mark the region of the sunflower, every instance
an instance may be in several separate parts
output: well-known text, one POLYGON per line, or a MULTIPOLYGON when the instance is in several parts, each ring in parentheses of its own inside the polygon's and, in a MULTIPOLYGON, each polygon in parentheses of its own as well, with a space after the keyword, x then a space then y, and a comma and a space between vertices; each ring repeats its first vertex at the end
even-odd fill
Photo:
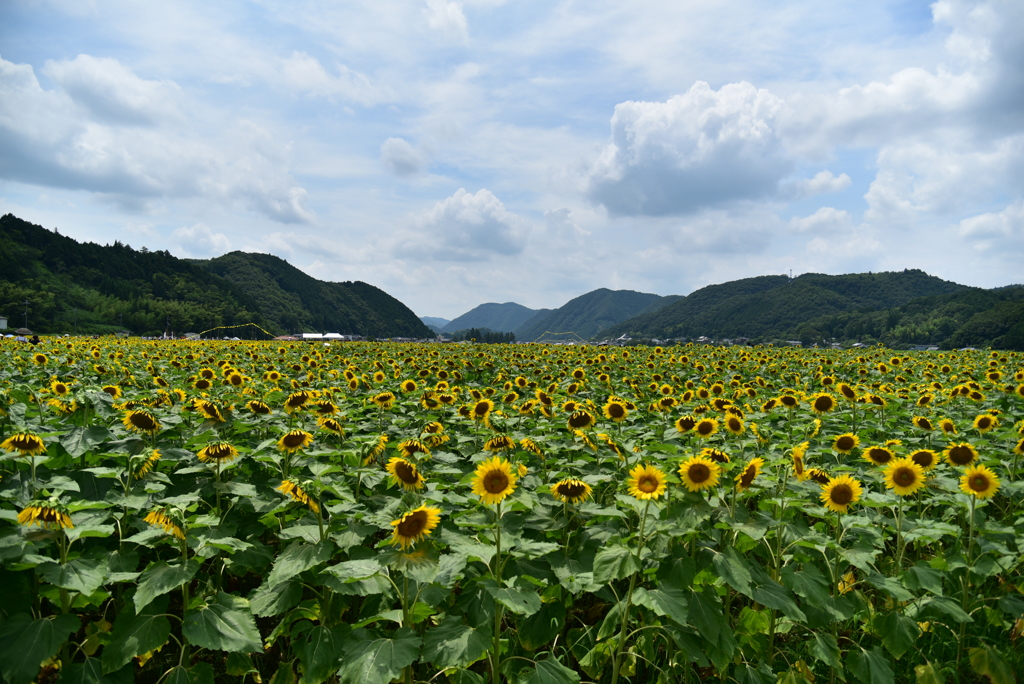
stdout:
POLYGON ((826 485, 831 478, 824 469, 818 468, 809 468, 806 472, 807 478, 821 485, 826 485))
POLYGON ((820 393, 812 396, 809 402, 811 407, 814 412, 820 415, 832 411, 836 406, 836 402, 832 395, 825 393, 820 393))
POLYGON ((487 422, 489 415, 494 409, 495 405, 494 402, 489 399, 481 399, 474 404, 471 409, 471 416, 473 420, 487 422))
POLYGON ((58 529, 73 528, 74 526, 66 510, 63 506, 47 501, 33 501, 18 513, 18 523, 27 526, 37 525, 46 529, 58 529))
POLYGON ((893 489, 896 494, 902 496, 912 495, 924 486, 924 468, 910 458, 901 458, 891 461, 885 469, 883 475, 886 488, 893 489))
POLYGON ((725 452, 714 448, 706 447, 701 450, 699 456, 713 461, 720 464, 730 463, 730 456, 725 452))
POLYGON ((440 509, 423 505, 405 514, 400 518, 392 521, 393 530, 391 542, 399 546, 404 550, 432 532, 440 522, 440 509))
POLYGON ((986 433, 998 426, 998 418, 989 414, 981 414, 976 417, 973 422, 973 426, 981 433, 986 433))
POLYGON ((999 479, 994 472, 985 466, 971 466, 966 469, 965 474, 961 476, 959 488, 966 494, 982 499, 992 497, 1000 487, 999 479))
POLYGON ((344 427, 338 419, 326 416, 321 416, 317 421, 318 426, 322 429, 338 436, 344 436, 344 427))
POLYGON ((211 381, 206 379, 201 378, 194 381, 192 385, 194 389, 198 390, 203 391, 210 389, 212 385, 211 381))
POLYGON ((338 414, 338 406, 329 400, 325 399, 314 401, 312 405, 315 413, 322 416, 328 416, 338 414))
POLYGON ((909 455, 910 460, 920 466, 926 472, 934 468, 938 462, 938 456, 934 451, 926 449, 919 449, 909 455))
POLYGON ((118 399, 122 396, 122 392, 121 388, 115 385, 105 385, 100 389, 104 392, 109 395, 114 399, 118 399))
POLYGON ((603 413, 606 418, 615 422, 622 422, 628 417, 629 411, 624 402, 610 399, 603 407, 603 413))
POLYGON ((847 383, 840 383, 837 387, 838 391, 845 398, 852 401, 857 399, 855 390, 847 383))
POLYGON ((403 487, 406 491, 414 491, 423 487, 425 481, 415 464, 403 458, 397 457, 392 457, 386 465, 386 469, 390 476, 389 480, 391 484, 403 487))
POLYGON ((47 356, 41 353, 37 353, 32 356, 32 361, 37 365, 41 366, 46 364, 48 360, 47 356))
POLYGON ((1024 438, 1018 441, 1013 450, 1013 454, 1014 453, 1018 455, 1024 454, 1024 438))
POLYGON ((368 400, 380 409, 385 410, 392 408, 396 400, 396 396, 390 391, 386 391, 376 394, 368 400))
POLYGON ((883 446, 873 446, 865 449, 863 453, 864 459, 874 464, 879 466, 888 464, 895 456, 894 452, 890 449, 883 446))
POLYGON ((313 435, 305 431, 296 429, 290 431, 284 435, 278 440, 277 445, 278 449, 289 453, 293 453, 309 446, 313 441, 313 435))
POLYGON ((738 417, 734 415, 730 415, 725 419, 724 423, 726 430, 735 435, 739 435, 743 433, 745 429, 744 422, 738 417))
POLYGON ((420 403, 423 408, 427 410, 434 410, 441 407, 441 402, 438 401, 436 397, 436 393, 432 391, 426 391, 421 398, 420 403))
POLYGON ((184 531, 177 521, 167 515, 166 510, 153 510, 144 517, 144 521, 155 527, 162 528, 166 533, 171 535, 180 540, 185 540, 185 535, 184 531))
POLYGON ((132 410, 126 414, 122 421, 125 426, 128 430, 154 434, 161 429, 161 425, 155 417, 150 412, 142 410, 132 410))
POLYGON ((49 386, 49 391, 55 395, 63 397, 71 392, 70 384, 54 379, 49 386))
POLYGON ((375 461, 385 451, 389 438, 387 434, 381 434, 377 439, 376 443, 369 451, 362 465, 367 465, 371 462, 375 461))
POLYGON ((665 493, 667 486, 667 479, 665 473, 657 467, 645 464, 639 464, 630 470, 627 482, 628 493, 639 500, 655 500, 665 493))
POLYGON ((239 452, 234 446, 227 442, 220 442, 207 445, 197 453, 197 458, 201 461, 223 463, 233 460, 239 456, 239 452))
POLYGON ((750 488, 758 475, 765 460, 759 457, 755 457, 750 460, 739 474, 734 479, 736 483, 736 487, 737 491, 742 492, 750 488))
POLYGON ((798 481, 802 482, 808 479, 808 473, 804 464, 804 457, 809 447, 809 442, 804 442, 793 448, 791 455, 793 463, 793 472, 798 481))
POLYGON ((488 440, 483 446, 483 450, 497 452, 508 450, 515 448, 516 443, 512 438, 506 435, 498 435, 488 440))
POLYGON ((508 461, 500 457, 494 457, 481 462, 476 469, 472 483, 472 492, 481 497, 482 502, 486 504, 498 504, 513 492, 516 487, 517 475, 512 472, 511 465, 508 461))
POLYGON ((552 486, 551 493, 554 498, 564 503, 578 504, 584 502, 590 498, 592 494, 592 490, 591 486, 582 480, 569 478, 571 479, 564 479, 552 486))
POLYGON ((761 409, 762 412, 767 413, 773 410, 778 404, 778 400, 772 397, 762 404, 761 409))
POLYGON ((694 426, 693 431, 701 438, 707 438, 717 433, 719 424, 717 420, 712 418, 701 418, 694 426))
POLYGON ((952 444, 945 449, 943 453, 948 463, 953 466, 963 466, 972 464, 978 457, 978 453, 974 447, 968 443, 964 442, 962 443, 952 444))
POLYGON ((398 444, 397 447, 402 453, 405 458, 430 458, 431 453, 428 447, 422 441, 415 439, 409 439, 398 444))
POLYGON ((315 513, 320 513, 320 508, 317 502, 313 499, 297 484, 290 480, 285 480, 275 489, 289 496, 292 500, 303 504, 307 506, 315 513))
POLYGON ((799 400, 795 396, 787 394, 785 394, 778 397, 778 402, 787 408, 795 408, 799 404, 799 400))
POLYGON ((958 434, 957 428, 954 422, 948 418, 944 418, 939 421, 939 427, 942 432, 947 435, 952 434, 958 434))
POLYGON ((400 388, 403 393, 411 393, 416 391, 418 387, 415 381, 410 379, 406 379, 400 384, 400 388))
POLYGON ((863 491, 861 483, 849 475, 844 474, 838 477, 829 479, 827 484, 823 485, 820 499, 826 508, 837 513, 847 513, 849 506, 859 501, 863 491))
POLYGON ((928 418, 920 416, 915 416, 912 420, 914 426, 922 430, 929 431, 934 430, 934 426, 928 418))
POLYGON ((697 421, 695 417, 691 415, 686 415, 681 417, 675 422, 675 426, 678 432, 685 433, 696 427, 697 421))
POLYGON ((832 448, 839 453, 848 454, 859 445, 859 437, 851 433, 845 433, 834 438, 832 448))
POLYGON ((225 419, 219 407, 211 401, 200 400, 195 403, 196 410, 208 420, 215 422, 225 422, 225 419))
POLYGON ((567 422, 567 426, 570 431, 577 431, 587 429, 595 424, 595 419, 593 415, 584 410, 577 410, 571 414, 567 422))
POLYGON ((143 463, 139 467, 134 474, 135 479, 141 479, 147 475, 161 458, 160 450, 152 449, 147 456, 145 456, 143 463))
POLYGON ((9 452, 18 451, 20 456, 33 455, 38 455, 46 452, 46 447, 42 439, 34 433, 23 432, 12 435, 0 443, 0 447, 9 452))
POLYGON ((263 401, 256 400, 252 400, 247 402, 246 406, 251 413, 258 415, 269 415, 272 411, 271 407, 263 401))
POLYGON ((695 456, 680 464, 678 471, 683 484, 690 492, 695 492, 712 487, 718 484, 721 468, 717 463, 701 456, 695 456))

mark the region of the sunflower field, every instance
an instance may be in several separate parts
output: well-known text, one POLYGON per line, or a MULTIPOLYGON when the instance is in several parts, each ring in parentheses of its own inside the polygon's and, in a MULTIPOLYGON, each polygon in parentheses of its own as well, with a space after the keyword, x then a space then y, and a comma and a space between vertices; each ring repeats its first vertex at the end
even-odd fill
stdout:
POLYGON ((581 346, 160 342, 55 338, 36 346, 0 341, 0 674, 7 684, 38 682, 192 684, 247 680, 276 684, 427 682, 552 684, 607 683, 1016 682, 1024 669, 1024 355, 973 351, 910 354, 878 348, 846 351, 737 347, 605 348, 581 346))

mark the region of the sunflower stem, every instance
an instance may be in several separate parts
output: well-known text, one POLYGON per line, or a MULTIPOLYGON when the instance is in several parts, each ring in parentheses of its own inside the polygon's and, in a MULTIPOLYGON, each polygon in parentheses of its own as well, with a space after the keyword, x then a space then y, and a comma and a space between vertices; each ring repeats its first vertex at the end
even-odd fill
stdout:
MULTIPOLYGON (((495 599, 495 609, 491 661, 492 684, 500 684, 500 666, 501 658, 500 629, 502 617, 502 604, 495 599)), ((494 565, 491 571, 500 590, 501 584, 502 567, 501 560, 501 505, 499 500, 495 508, 495 548, 494 565)))
MULTIPOLYGON (((968 526, 968 541, 965 553, 966 566, 962 580, 961 609, 966 613, 969 602, 969 595, 971 583, 970 576, 973 562, 972 558, 976 497, 972 495, 969 502, 970 506, 968 526)), ((966 634, 966 623, 962 622, 959 629, 955 667, 959 670, 960 665, 963 654, 966 634)))
MULTIPOLYGON (((622 611, 619 633, 614 653, 612 667, 612 677, 611 684, 616 684, 621 666, 624 643, 625 641, 632 595, 635 589, 638 573, 635 572, 631 575, 629 589, 624 599, 625 604, 622 611)), ((636 554, 637 563, 640 564, 645 540, 644 533, 651 500, 647 500, 638 533, 638 544, 636 554)))

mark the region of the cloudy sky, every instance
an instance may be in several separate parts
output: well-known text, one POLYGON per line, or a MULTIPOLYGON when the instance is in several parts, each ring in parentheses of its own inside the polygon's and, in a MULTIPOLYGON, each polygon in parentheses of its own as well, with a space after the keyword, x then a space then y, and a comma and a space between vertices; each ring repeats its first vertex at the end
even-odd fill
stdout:
POLYGON ((662 0, 356 0, 222 1, 4 0, 0 5, 0 213, 10 213, 84 241, 126 243, 190 257, 211 257, 233 250, 272 252, 319 279, 368 281, 400 299, 420 315, 452 318, 481 303, 515 301, 532 308, 553 307, 598 287, 683 295, 708 284, 763 274, 920 269, 955 282, 991 288, 1024 280, 1024 4, 1020 0, 858 1, 662 0))

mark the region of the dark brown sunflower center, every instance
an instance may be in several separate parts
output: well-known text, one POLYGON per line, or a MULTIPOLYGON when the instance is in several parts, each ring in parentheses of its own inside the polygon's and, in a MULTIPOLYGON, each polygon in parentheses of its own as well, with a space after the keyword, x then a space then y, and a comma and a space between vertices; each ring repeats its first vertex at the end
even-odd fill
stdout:
POLYGON ((814 403, 815 410, 823 412, 832 409, 832 402, 831 398, 827 397, 819 397, 814 403))
POLYGON ((830 493, 830 499, 834 504, 841 505, 846 505, 852 502, 853 498, 853 490, 848 484, 840 484, 833 487, 830 493))
POLYGON ((955 465, 963 465, 972 462, 974 457, 973 453, 969 448, 961 446, 953 446, 949 452, 949 458, 955 465))
POLYGON ((690 466, 687 471, 687 475, 691 481, 697 484, 705 482, 710 478, 711 472, 710 468, 704 464, 698 463, 690 466))
POLYGON ((416 466, 412 464, 404 462, 400 462, 396 464, 394 471, 397 477, 403 482, 409 484, 414 484, 418 482, 418 474, 416 466))
POLYGON ((288 433, 283 438, 284 445, 289 448, 294 448, 302 446, 305 442, 305 435, 298 433, 288 433))
POLYGON ((243 377, 239 375, 233 374, 229 378, 230 383, 234 386, 240 386, 243 382, 243 377))
POLYGON ((646 475, 639 478, 637 482, 637 489, 645 493, 651 493, 657 491, 659 484, 657 478, 649 475, 646 475))
POLYGON ((990 484, 988 478, 983 475, 979 474, 969 478, 968 483, 969 487, 974 491, 979 492, 983 492, 987 490, 990 484))
POLYGON ((714 426, 710 421, 702 421, 696 425, 697 434, 704 435, 708 435, 712 434, 714 426))
POLYGON ((754 480, 757 473, 757 469, 753 466, 748 466, 746 470, 742 473, 740 482, 741 486, 745 488, 750 486, 754 480))
POLYGON ((509 485, 509 478, 505 473, 498 471, 494 471, 489 473, 484 477, 483 482, 484 489, 491 494, 500 494, 506 491, 509 485))
POLYGON ((923 418, 918 421, 918 427, 925 430, 931 430, 932 426, 930 422, 926 419, 923 418))
POLYGON ((23 451, 31 450, 37 448, 40 444, 39 439, 29 435, 16 435, 11 438, 11 444, 17 449, 23 451))
POLYGON ((736 432, 742 429, 742 424, 739 420, 735 418, 728 419, 728 426, 731 431, 736 432))
POLYGON ((917 482, 917 476, 913 469, 907 468, 898 468, 893 475, 893 480, 898 486, 905 487, 911 486, 917 482))
POLYGON ((579 482, 571 482, 567 483, 562 483, 557 486, 557 493, 566 498, 572 499, 580 497, 584 495, 586 491, 586 485, 579 482))
POLYGON ((588 427, 591 423, 591 418, 589 414, 585 412, 580 411, 573 414, 570 418, 568 422, 571 427, 575 429, 580 429, 588 427))
POLYGON ((619 418, 625 416, 625 410, 623 406, 617 403, 613 403, 608 406, 608 411, 609 415, 613 418, 619 418))
POLYGON ((681 430, 686 431, 691 430, 695 426, 696 422, 693 418, 689 417, 684 417, 678 421, 677 425, 681 430))
POLYGON ((130 422, 136 427, 142 430, 154 430, 156 427, 156 422, 150 415, 143 413, 135 413, 130 416, 130 422))
POLYGON ((195 387, 201 390, 210 388, 210 382, 204 379, 200 379, 195 383, 195 387))
POLYGON ((927 451, 919 451, 912 454, 911 459, 917 464, 925 468, 931 467, 934 461, 933 454, 927 451))
POLYGON ((797 401, 794 397, 786 395, 780 398, 780 402, 784 405, 788 407, 793 407, 797 405, 797 401))
POLYGON ((882 463, 886 463, 892 459, 892 453, 885 449, 877 448, 872 448, 868 454, 870 459, 876 463, 880 464, 882 463))
POLYGON ((837 439, 835 443, 837 450, 844 451, 849 451, 854 447, 855 443, 853 438, 848 436, 842 436, 837 439))
POLYGON ((486 404, 480 403, 474 407, 474 411, 475 415, 480 416, 484 416, 488 414, 491 408, 486 404))
POLYGON ((986 429, 990 427, 992 420, 986 417, 978 419, 978 427, 981 429, 986 429))
POLYGON ((403 517, 401 521, 397 526, 397 531, 400 536, 407 538, 414 538, 420 535, 426 527, 427 519, 427 514, 423 511, 416 511, 403 517))

